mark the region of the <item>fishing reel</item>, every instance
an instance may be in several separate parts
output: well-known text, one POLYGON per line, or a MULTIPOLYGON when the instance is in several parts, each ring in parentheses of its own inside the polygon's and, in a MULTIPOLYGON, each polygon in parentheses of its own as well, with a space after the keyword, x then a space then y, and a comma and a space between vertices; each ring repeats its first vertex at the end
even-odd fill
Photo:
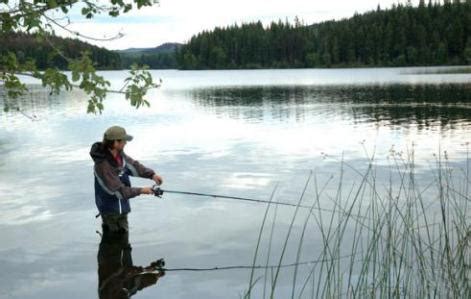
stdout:
POLYGON ((163 258, 162 258, 160 259, 159 259, 151 263, 150 266, 157 269, 160 269, 165 267, 165 262, 163 258))
POLYGON ((154 185, 153 187, 152 185, 152 190, 155 196, 159 197, 163 197, 162 196, 164 192, 162 189, 160 189, 159 185, 154 185))

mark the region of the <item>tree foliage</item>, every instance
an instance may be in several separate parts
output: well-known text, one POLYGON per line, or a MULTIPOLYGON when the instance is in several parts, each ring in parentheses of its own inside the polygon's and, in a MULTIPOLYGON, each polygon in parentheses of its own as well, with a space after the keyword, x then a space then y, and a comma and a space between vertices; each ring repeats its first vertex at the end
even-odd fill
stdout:
POLYGON ((413 7, 410 3, 393 5, 392 9, 382 10, 379 6, 376 10, 338 21, 329 21, 309 26, 305 25, 297 18, 292 25, 287 21, 272 22, 267 28, 259 22, 230 26, 202 32, 192 37, 188 43, 181 48, 177 55, 179 67, 185 69, 272 68, 378 66, 401 66, 455 64, 468 64, 471 59, 471 0, 456 1, 443 3, 419 1, 419 7, 413 7))
MULTIPOLYGON (((67 27, 70 22, 67 15, 74 6, 81 7, 81 13, 84 18, 90 19, 99 14, 107 14, 113 18, 130 11, 135 8, 139 9, 143 7, 153 5, 157 1, 149 0, 111 0, 107 2, 96 0, 0 0, 0 37, 33 33, 40 43, 47 44, 49 52, 36 61, 27 57, 33 57, 19 51, 0 51, 0 82, 5 90, 5 95, 10 98, 16 98, 27 92, 27 86, 19 80, 18 75, 27 75, 41 80, 44 87, 49 88, 51 92, 58 93, 62 90, 69 90, 73 88, 81 88, 89 97, 87 112, 93 113, 101 112, 104 108, 103 101, 109 92, 123 93, 133 106, 137 108, 149 104, 144 98, 149 89, 157 87, 150 74, 147 70, 133 67, 121 90, 111 90, 109 81, 96 73, 97 67, 96 61, 104 60, 108 58, 98 56, 106 56, 105 51, 80 51, 78 55, 76 49, 71 52, 54 38, 54 33, 56 29, 66 30, 75 36, 93 40, 97 38, 83 35, 79 32, 72 31, 67 27), (62 71, 64 69, 71 71, 71 78, 67 77, 62 71), (63 14, 60 18, 53 16, 63 14)), ((120 38, 120 34, 109 39, 120 38)), ((108 61, 107 65, 116 63, 108 61)), ((5 110, 11 108, 6 105, 5 110)))

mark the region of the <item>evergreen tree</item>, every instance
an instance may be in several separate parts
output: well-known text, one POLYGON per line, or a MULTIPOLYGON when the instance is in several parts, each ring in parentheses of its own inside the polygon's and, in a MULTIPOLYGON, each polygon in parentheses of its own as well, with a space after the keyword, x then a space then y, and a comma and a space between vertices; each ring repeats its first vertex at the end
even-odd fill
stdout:
POLYGON ((375 11, 355 15, 351 18, 338 21, 328 21, 308 26, 304 25, 297 17, 292 24, 287 21, 273 22, 264 28, 260 22, 230 26, 200 33, 191 38, 178 54, 178 66, 184 69, 207 68, 261 68, 361 66, 386 66, 464 64, 469 63, 469 42, 471 38, 471 1, 446 1, 442 4, 429 0, 428 4, 421 0, 417 7, 413 7, 410 1, 405 4, 394 4, 391 9, 383 10, 378 6, 375 11))

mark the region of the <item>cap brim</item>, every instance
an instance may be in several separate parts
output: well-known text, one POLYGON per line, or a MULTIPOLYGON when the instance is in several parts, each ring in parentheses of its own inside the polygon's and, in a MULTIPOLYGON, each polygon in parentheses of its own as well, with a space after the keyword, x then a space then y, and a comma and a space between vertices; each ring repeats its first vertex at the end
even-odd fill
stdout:
POLYGON ((133 136, 129 135, 125 135, 124 140, 128 141, 132 141, 133 140, 133 136))

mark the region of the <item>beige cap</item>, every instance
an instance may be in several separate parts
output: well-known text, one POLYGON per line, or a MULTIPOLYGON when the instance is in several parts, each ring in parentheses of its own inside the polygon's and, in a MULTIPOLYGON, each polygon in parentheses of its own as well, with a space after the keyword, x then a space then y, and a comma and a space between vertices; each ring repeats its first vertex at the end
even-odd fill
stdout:
POLYGON ((123 127, 117 126, 112 126, 105 131, 104 135, 104 139, 113 141, 114 140, 122 140, 131 141, 133 138, 133 136, 127 134, 125 129, 123 127))

